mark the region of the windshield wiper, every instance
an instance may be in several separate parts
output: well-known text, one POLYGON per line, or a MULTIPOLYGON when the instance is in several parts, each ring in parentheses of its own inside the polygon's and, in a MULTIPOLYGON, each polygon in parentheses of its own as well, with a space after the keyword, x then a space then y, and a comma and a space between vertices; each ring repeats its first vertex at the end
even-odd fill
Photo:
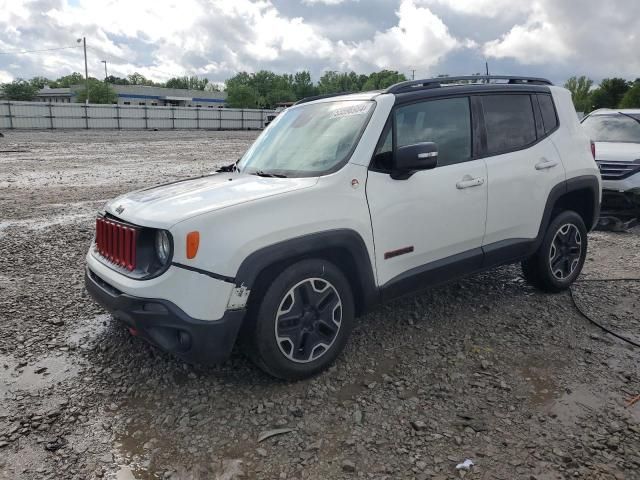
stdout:
POLYGON ((237 164, 238 162, 237 161, 232 164, 223 166, 217 169, 216 172, 217 173, 234 172, 238 170, 237 164))
POLYGON ((258 170, 252 173, 253 174, 261 177, 280 178, 287 178, 287 176, 282 174, 267 172, 260 170, 258 170))

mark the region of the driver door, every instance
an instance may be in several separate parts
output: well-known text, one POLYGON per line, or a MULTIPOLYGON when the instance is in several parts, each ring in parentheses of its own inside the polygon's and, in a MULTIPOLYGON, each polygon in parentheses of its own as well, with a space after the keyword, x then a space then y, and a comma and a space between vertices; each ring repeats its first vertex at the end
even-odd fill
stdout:
POLYGON ((487 167, 483 159, 474 159, 471 110, 469 96, 425 101, 396 107, 374 155, 367 181, 366 190, 373 231, 378 282, 386 296, 395 296, 481 268, 482 262, 482 245, 487 214, 487 167), (438 150, 438 162, 435 168, 416 172, 407 179, 395 180, 391 177, 394 149, 420 142, 435 142, 438 150))

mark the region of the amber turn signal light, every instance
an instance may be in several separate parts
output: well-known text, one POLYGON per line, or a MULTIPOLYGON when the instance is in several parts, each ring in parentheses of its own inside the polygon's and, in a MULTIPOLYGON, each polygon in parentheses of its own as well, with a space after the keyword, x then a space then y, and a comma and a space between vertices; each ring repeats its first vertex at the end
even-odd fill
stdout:
POLYGON ((186 239, 186 250, 187 250, 186 254, 188 259, 192 259, 196 256, 199 246, 200 235, 198 231, 188 232, 186 239))

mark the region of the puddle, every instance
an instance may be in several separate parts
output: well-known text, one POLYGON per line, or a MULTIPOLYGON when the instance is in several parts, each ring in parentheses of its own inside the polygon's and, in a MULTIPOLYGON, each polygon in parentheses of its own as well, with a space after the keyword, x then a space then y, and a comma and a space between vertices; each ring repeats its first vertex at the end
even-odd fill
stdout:
POLYGON ((9 356, 0 356, 0 398, 4 397, 7 393, 17 391, 35 391, 43 389, 59 383, 75 376, 80 372, 81 368, 79 364, 72 362, 72 359, 66 355, 60 355, 58 356, 51 355, 41 358, 36 362, 19 368, 19 363, 13 358, 9 356))
POLYGON ((530 386, 530 400, 533 405, 541 406, 548 405, 556 397, 560 394, 560 389, 554 380, 555 374, 548 369, 532 366, 528 366, 520 369, 521 374, 530 386))
POLYGON ((88 350, 92 348, 95 342, 108 328, 111 321, 111 318, 109 314, 101 314, 91 318, 90 318, 79 321, 71 333, 67 337, 67 343, 69 346, 83 350, 88 350))

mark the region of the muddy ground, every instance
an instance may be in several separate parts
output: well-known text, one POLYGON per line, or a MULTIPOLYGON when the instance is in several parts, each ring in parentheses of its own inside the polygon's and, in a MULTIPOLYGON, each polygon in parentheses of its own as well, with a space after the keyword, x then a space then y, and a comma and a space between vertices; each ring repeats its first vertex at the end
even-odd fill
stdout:
MULTIPOLYGON (((461 476, 454 466, 468 458, 475 464, 466 479, 640 479, 640 404, 626 408, 626 401, 640 393, 639 351, 589 324, 573 307, 568 293, 553 295, 539 293, 524 283, 518 266, 504 267, 379 308, 359 321, 346 351, 331 370, 313 379, 293 384, 276 381, 257 370, 239 352, 218 368, 188 366, 132 337, 88 297, 83 288, 84 255, 92 237, 94 213, 108 197, 140 187, 210 171, 239 157, 257 134, 249 132, 6 132, 0 140, 0 479, 231 479, 235 478, 280 479, 453 479, 461 476), (287 431, 259 443, 260 434, 275 428, 287 431)), ((640 282, 581 282, 574 287, 575 297, 585 311, 619 333, 640 342, 640 282)), ((627 233, 593 233, 583 279, 640 278, 640 229, 627 233)))

